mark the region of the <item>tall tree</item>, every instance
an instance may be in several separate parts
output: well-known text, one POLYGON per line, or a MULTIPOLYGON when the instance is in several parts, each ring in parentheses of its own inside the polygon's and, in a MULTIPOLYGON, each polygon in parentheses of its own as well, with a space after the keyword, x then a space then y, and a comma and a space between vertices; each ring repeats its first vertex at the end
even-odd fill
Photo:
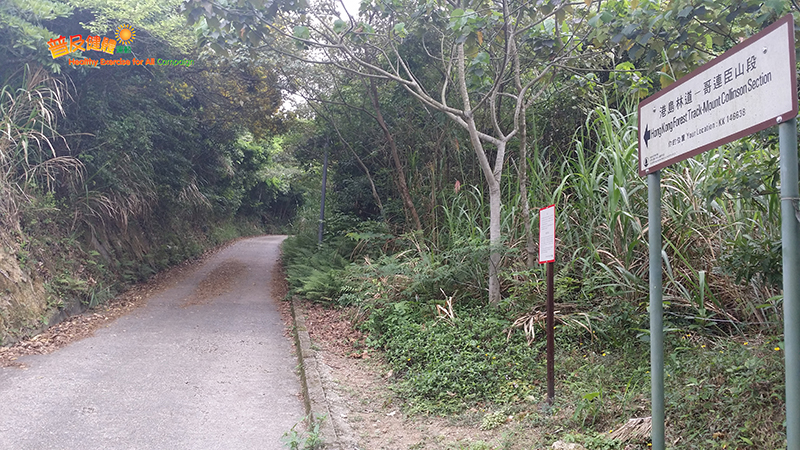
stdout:
POLYGON ((580 29, 585 23, 586 8, 555 0, 533 8, 522 2, 503 0, 484 4, 477 11, 469 8, 470 3, 461 1, 428 3, 423 11, 406 8, 397 3, 378 3, 376 8, 361 16, 361 20, 336 20, 328 27, 325 16, 317 15, 315 22, 295 26, 293 37, 304 44, 323 52, 326 57, 309 60, 321 64, 333 64, 342 69, 364 76, 385 78, 397 82, 427 107, 443 112, 457 124, 466 130, 488 188, 490 216, 489 239, 492 250, 489 257, 489 303, 494 304, 500 301, 499 267, 500 263, 502 190, 501 185, 508 143, 519 133, 524 113, 560 65, 577 56, 580 29), (410 49, 402 44, 411 32, 417 35, 419 44, 430 56, 429 62, 438 62, 442 77, 434 84, 423 85, 409 60, 410 49), (521 46, 535 50, 535 58, 525 59, 520 50, 521 46), (370 53, 380 55, 374 63, 370 53))
MULTIPOLYGON (((498 273, 501 255, 501 184, 508 143, 518 135, 525 111, 559 66, 576 57, 582 43, 580 34, 590 13, 585 3, 572 4, 559 0, 547 0, 534 6, 519 0, 500 0, 479 4, 475 10, 467 0, 434 1, 416 5, 399 1, 379 1, 369 5, 363 2, 359 19, 347 13, 345 19, 336 18, 332 3, 305 10, 303 15, 277 10, 275 20, 281 24, 271 28, 273 34, 293 39, 303 48, 314 51, 290 54, 295 58, 312 63, 333 65, 345 71, 366 77, 387 79, 398 83, 425 106, 442 112, 467 132, 488 188, 490 212, 489 242, 492 248, 488 261, 489 283, 488 299, 491 304, 497 304, 501 297, 498 273), (442 76, 435 82, 424 84, 409 56, 417 52, 427 53, 429 64, 436 64, 442 76), (404 42, 413 33, 418 48, 412 48, 404 42), (522 46, 531 51, 533 58, 525 58, 520 50, 522 46), (291 34, 281 31, 291 29, 291 34)), ((213 12, 214 21, 227 21, 234 30, 245 30, 250 26, 207 0, 187 2, 190 16, 200 8, 213 12)), ((289 53, 277 46, 276 51, 289 53)))
POLYGON ((382 130, 390 150, 391 158, 395 168, 398 187, 404 205, 404 209, 410 214, 413 225, 416 230, 422 230, 422 226, 420 220, 419 215, 413 201, 406 180, 405 171, 402 164, 395 139, 384 118, 379 100, 378 91, 375 78, 369 78, 367 82, 366 90, 374 110, 374 118, 382 130))
POLYGON ((355 159, 358 166, 363 172, 367 179, 374 202, 378 208, 382 219, 387 220, 383 204, 376 185, 372 172, 354 146, 343 134, 342 128, 346 125, 356 126, 352 113, 367 113, 364 105, 351 103, 347 96, 342 92, 343 87, 338 73, 333 73, 325 67, 318 67, 314 70, 301 71, 297 66, 288 68, 284 64, 280 69, 284 83, 293 94, 300 96, 313 111, 316 119, 322 120, 332 128, 336 138, 349 152, 355 159))
MULTIPOLYGON (((400 0, 377 0, 362 3, 358 16, 337 12, 337 2, 322 2, 311 7, 302 0, 263 7, 262 1, 238 2, 236 8, 221 0, 188 0, 185 5, 188 16, 214 24, 216 45, 229 41, 234 32, 248 41, 267 42, 267 48, 282 37, 293 39, 299 51, 287 52, 286 47, 272 46, 277 51, 309 63, 329 65, 360 76, 393 80, 426 107, 442 112, 467 132, 488 189, 490 212, 489 302, 496 303, 501 299, 498 273, 500 254, 501 185, 508 143, 522 137, 521 157, 526 158, 525 112, 559 73, 594 65, 602 70, 614 70, 615 64, 609 64, 608 48, 617 63, 628 59, 647 64, 674 62, 672 72, 677 74, 703 59, 709 48, 735 41, 741 34, 734 22, 740 16, 763 24, 779 10, 785 10, 788 3, 778 0, 767 3, 768 12, 753 17, 756 0, 743 0, 732 5, 723 0, 710 0, 697 5, 689 0, 669 2, 638 0, 579 1, 545 0, 533 4, 519 0, 497 0, 477 2, 462 0, 433 0, 425 2, 407 2, 400 0), (435 81, 420 76, 412 55, 425 54, 429 65, 435 65, 441 76, 435 81), (703 41, 703 30, 713 35, 703 41)), ((527 230, 529 254, 532 240, 527 230)))

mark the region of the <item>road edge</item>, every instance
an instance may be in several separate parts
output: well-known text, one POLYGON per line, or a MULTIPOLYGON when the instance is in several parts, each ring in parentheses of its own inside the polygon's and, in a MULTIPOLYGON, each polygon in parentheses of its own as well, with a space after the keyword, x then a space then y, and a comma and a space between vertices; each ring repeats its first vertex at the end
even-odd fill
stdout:
POLYGON ((297 297, 293 296, 290 301, 292 318, 294 322, 293 332, 299 364, 298 367, 304 404, 306 409, 307 421, 307 428, 310 432, 319 424, 319 435, 323 443, 323 448, 332 450, 341 449, 340 439, 333 424, 333 415, 328 404, 320 370, 320 362, 317 358, 317 353, 313 348, 305 321, 304 311, 301 303, 297 297))

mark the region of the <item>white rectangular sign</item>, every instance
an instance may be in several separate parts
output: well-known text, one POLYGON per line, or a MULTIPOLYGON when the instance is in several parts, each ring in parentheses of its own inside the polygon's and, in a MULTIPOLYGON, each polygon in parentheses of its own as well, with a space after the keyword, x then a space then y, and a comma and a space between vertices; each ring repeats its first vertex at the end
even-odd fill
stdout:
POLYGON ((643 176, 674 163, 780 123, 798 115, 793 18, 790 14, 663 90, 641 102, 639 106, 639 174, 643 176))
POLYGON ((539 209, 539 264, 545 263, 555 262, 555 206, 553 205, 539 209))

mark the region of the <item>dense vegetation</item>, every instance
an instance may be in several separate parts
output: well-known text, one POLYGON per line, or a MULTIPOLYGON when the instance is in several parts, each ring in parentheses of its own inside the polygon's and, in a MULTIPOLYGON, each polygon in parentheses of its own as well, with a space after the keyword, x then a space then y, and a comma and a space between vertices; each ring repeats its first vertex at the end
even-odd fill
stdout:
MULTIPOLYGON (((289 220, 302 199, 291 170, 283 170, 283 136, 294 118, 279 111, 283 99, 269 65, 253 61, 231 61, 214 57, 195 45, 193 34, 177 10, 178 2, 150 2, 137 9, 122 2, 41 1, 13 1, 0 3, 0 126, 0 218, 2 250, 21 266, 21 280, 45 289, 33 295, 9 294, 0 303, 0 343, 14 339, 58 316, 62 310, 74 311, 105 300, 125 284, 145 279, 154 273, 244 233, 261 232, 289 220), (87 50, 54 59, 47 42, 59 36, 109 36, 128 21, 134 21, 135 37, 129 46, 136 58, 187 59, 195 62, 191 66, 89 67, 70 64, 69 60, 111 58, 109 54, 87 50)), ((130 59, 132 55, 116 54, 113 59, 130 59)))
MULTIPOLYGON (((354 308, 354 322, 370 334, 368 344, 382 349, 398 377, 410 410, 440 413, 463 411, 478 405, 491 413, 499 410, 526 417, 520 422, 527 426, 565 426, 592 436, 618 427, 629 418, 649 415, 649 375, 647 249, 642 227, 646 225, 646 188, 635 167, 636 137, 634 116, 602 105, 591 111, 581 133, 574 135, 571 158, 554 170, 542 164, 532 166, 532 177, 542 189, 530 193, 544 205, 555 203, 558 209, 559 255, 556 282, 557 334, 557 403, 552 416, 541 416, 536 407, 544 398, 544 270, 525 267, 521 232, 513 233, 515 209, 504 210, 504 231, 511 237, 504 248, 503 299, 496 308, 486 308, 484 262, 489 252, 481 217, 485 207, 479 187, 444 190, 439 207, 441 226, 434 234, 393 234, 384 222, 365 222, 335 212, 328 224, 326 242, 317 249, 316 228, 310 220, 298 224, 297 235, 284 244, 287 271, 295 293, 308 299, 354 308), (589 153, 584 145, 591 141, 596 147, 589 153)), ((705 199, 699 194, 720 182, 721 165, 745 171, 742 146, 757 146, 767 152, 777 151, 758 137, 665 171, 663 182, 669 192, 665 210, 665 276, 669 439, 682 442, 676 448, 721 448, 735 444, 740 448, 779 448, 783 438, 783 386, 780 301, 774 275, 765 264, 779 258, 779 246, 752 243, 776 239, 778 222, 765 197, 735 198, 725 195, 705 199), (720 250, 743 253, 766 263, 744 268, 740 259, 713 258, 720 250)), ((518 191, 512 189, 509 204, 517 204, 518 191)))
MULTIPOLYGON (((383 351, 411 411, 434 413, 481 411, 484 428, 495 428, 510 414, 520 426, 543 427, 542 445, 566 435, 593 448, 623 448, 607 431, 649 411, 646 181, 637 175, 636 103, 789 13, 800 14, 794 0, 643 0, 498 2, 372 0, 347 15, 333 2, 229 0, 145 1, 138 7, 114 0, 11 0, 0 4, 0 200, 3 246, 28 275, 41 281, 49 303, 19 315, 11 303, 0 304, 0 337, 15 337, 42 321, 46 310, 65 308, 64 297, 92 305, 111 294, 119 282, 138 280, 246 230, 254 232, 292 220, 294 237, 285 242, 285 263, 293 294, 353 311, 354 324, 369 333, 368 346, 383 351), (537 208, 553 204, 557 207, 557 400, 552 410, 539 410, 544 394, 543 326, 544 270, 535 263, 537 208), (128 21, 135 27, 134 57, 193 61, 192 65, 85 69, 52 57, 47 42, 59 35, 108 35, 128 21), (324 242, 317 243, 318 206, 309 186, 319 182, 324 150, 330 154, 324 242), (289 100, 298 103, 290 114, 280 109, 289 100)), ((777 138, 766 131, 663 171, 664 280, 667 342, 668 438, 674 448, 780 448, 785 443, 777 138)))
MULTIPOLYGON (((293 34, 309 48, 323 44, 337 48, 329 56, 352 74, 321 70, 302 89, 313 110, 318 132, 307 142, 319 148, 327 141, 334 156, 324 244, 317 245, 314 211, 306 210, 283 250, 294 294, 352 310, 354 324, 369 333, 367 345, 383 350, 410 412, 471 414, 481 410, 483 427, 497 426, 511 414, 519 425, 504 434, 537 427, 544 445, 564 436, 553 429, 571 430, 569 438, 593 448, 623 448, 607 436, 629 418, 649 415, 647 192, 645 180, 637 175, 636 103, 793 8, 790 3, 708 2, 591 2, 588 11, 554 2, 529 16, 514 16, 532 27, 517 43, 523 57, 516 63, 496 28, 505 22, 503 4, 516 11, 514 2, 429 8, 430 21, 417 21, 405 2, 378 3, 381 13, 359 17, 374 28, 376 38, 348 41, 347 18, 326 30, 311 23, 297 23, 293 34), (536 208, 552 204, 557 208, 557 400, 554 408, 544 414, 538 406, 544 399, 544 268, 531 263, 530 230, 537 228, 536 208), (500 173, 499 243, 492 238, 491 181, 479 161, 482 151, 500 173), (462 100, 464 89, 470 94, 477 130, 506 142, 485 138, 481 150, 460 120, 462 100), (498 252, 499 301, 492 297, 490 254, 498 252), (512 89, 551 70, 527 95, 512 89), (369 67, 369 54, 380 50, 386 58, 369 67), (572 47, 572 36, 593 37, 572 47), (526 95, 521 114, 513 102, 526 95)), ((668 440, 674 448, 779 448, 785 445, 782 358, 781 258, 777 137, 772 129, 664 170, 663 222, 668 440)), ((512 436, 503 445, 516 449, 512 436)))

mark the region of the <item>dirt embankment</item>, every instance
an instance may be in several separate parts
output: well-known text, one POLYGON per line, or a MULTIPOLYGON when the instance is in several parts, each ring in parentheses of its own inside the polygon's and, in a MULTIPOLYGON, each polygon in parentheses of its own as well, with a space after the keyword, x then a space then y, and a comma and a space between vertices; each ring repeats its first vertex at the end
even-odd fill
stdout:
MULTIPOLYGON (((145 305, 146 299, 154 294, 174 285, 186 276, 189 272, 218 251, 236 242, 232 241, 205 252, 198 258, 186 261, 154 276, 146 282, 135 285, 116 297, 81 314, 65 315, 59 323, 49 326, 40 324, 37 333, 22 338, 10 345, 0 346, 0 367, 14 366, 25 367, 16 361, 20 356, 43 354, 48 354, 71 343, 92 335, 98 329, 107 325, 135 309, 145 305)), ((233 262, 224 264, 202 283, 203 289, 198 288, 194 295, 204 303, 212 296, 218 294, 220 283, 215 284, 211 282, 240 267, 240 263, 233 262)), ((43 289, 41 295, 26 297, 31 303, 39 300, 43 302, 46 297, 43 289)), ((181 305, 185 307, 195 304, 185 300, 181 305)), ((2 278, 0 274, 0 289, 2 289, 2 278)))
POLYGON ((41 324, 47 308, 45 291, 43 280, 34 273, 32 274, 22 268, 19 262, 13 239, 4 231, 0 230, 0 344, 8 340, 18 337, 22 330, 35 328, 41 324))
POLYGON ((158 273, 199 257, 202 253, 238 236, 259 235, 262 231, 255 223, 214 221, 188 214, 179 218, 167 211, 157 211, 145 217, 129 218, 124 225, 111 221, 93 223, 87 218, 77 224, 63 212, 31 208, 21 219, 0 217, 0 346, 9 345, 41 332, 94 306, 106 303, 118 292, 131 285, 149 280, 158 273))

